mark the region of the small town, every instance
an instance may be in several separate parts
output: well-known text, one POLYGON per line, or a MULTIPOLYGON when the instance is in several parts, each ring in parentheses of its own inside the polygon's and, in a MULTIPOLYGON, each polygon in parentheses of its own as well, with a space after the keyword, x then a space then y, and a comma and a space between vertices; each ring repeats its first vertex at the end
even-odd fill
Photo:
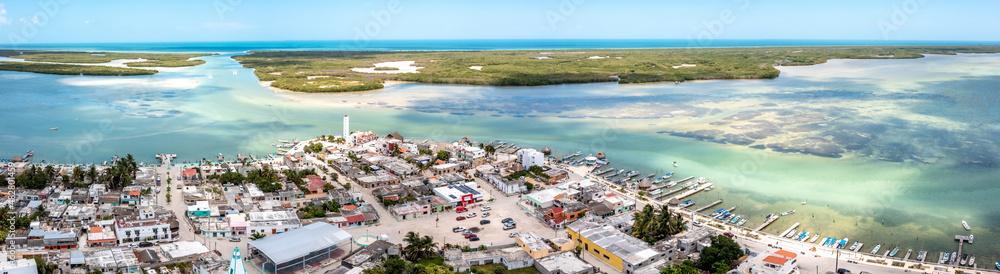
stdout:
MULTIPOLYGON (((715 187, 706 178, 689 177, 667 183, 673 172, 656 179, 632 172, 611 180, 625 170, 610 169, 602 151, 584 157, 581 152, 554 155, 548 146, 538 150, 494 140, 482 142, 466 137, 452 142, 414 141, 397 132, 382 135, 369 131, 350 131, 349 117, 345 115, 342 135, 323 135, 307 140, 278 140, 273 146, 280 152, 260 158, 245 154, 229 159, 222 155, 192 163, 174 163, 174 154, 158 154, 159 164, 137 164, 130 154, 99 165, 56 165, 31 163, 31 153, 10 160, 2 170, 9 183, 1 216, 7 219, 4 273, 200 273, 728 273, 801 273, 800 261, 811 260, 816 267, 833 268, 840 260, 830 257, 834 249, 807 249, 782 249, 788 239, 759 232, 770 220, 758 229, 745 228, 733 218, 722 218, 721 209, 711 216, 699 214, 723 201, 695 209, 684 198, 715 187), (681 187, 653 196, 679 183, 681 187)), ((903 272, 921 265, 905 264, 906 268, 888 269, 884 260, 866 259, 873 273, 903 272)))

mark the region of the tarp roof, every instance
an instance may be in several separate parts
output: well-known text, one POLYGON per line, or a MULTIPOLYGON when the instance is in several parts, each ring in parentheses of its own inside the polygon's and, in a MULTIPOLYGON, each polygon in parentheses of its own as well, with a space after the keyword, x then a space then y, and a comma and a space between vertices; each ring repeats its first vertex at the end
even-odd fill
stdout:
POLYGON ((328 223, 322 222, 317 222, 300 228, 283 233, 269 236, 249 243, 249 244, 263 253, 275 263, 280 264, 299 258, 313 252, 334 246, 343 241, 353 238, 349 233, 328 223))

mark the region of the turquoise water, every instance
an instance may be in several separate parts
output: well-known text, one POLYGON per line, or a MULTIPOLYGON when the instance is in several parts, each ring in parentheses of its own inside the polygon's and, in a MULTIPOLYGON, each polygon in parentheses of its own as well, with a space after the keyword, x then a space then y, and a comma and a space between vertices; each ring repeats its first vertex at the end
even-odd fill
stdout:
POLYGON ((747 227, 755 227, 767 214, 797 209, 765 230, 778 233, 798 221, 806 231, 866 242, 866 251, 878 243, 916 249, 932 250, 932 260, 938 252, 955 250, 954 234, 968 234, 959 224, 966 219, 973 227, 977 243, 965 247, 982 262, 993 262, 1000 247, 1000 217, 994 197, 1000 196, 993 162, 998 158, 998 97, 995 89, 1000 85, 1000 55, 933 56, 911 60, 836 60, 818 66, 783 68, 779 79, 759 81, 699 81, 680 84, 617 85, 597 84, 532 87, 487 87, 448 85, 396 84, 379 91, 344 94, 279 94, 261 86, 252 74, 226 55, 206 57, 207 65, 163 72, 158 75, 126 78, 59 76, 0 71, 0 111, 4 112, 0 125, 0 159, 34 149, 39 160, 74 163, 101 162, 117 154, 132 153, 141 161, 152 162, 155 153, 177 153, 180 161, 194 161, 221 153, 232 159, 236 153, 270 154, 273 141, 340 133, 342 115, 351 114, 352 130, 398 131, 408 138, 448 140, 469 136, 482 141, 501 139, 524 146, 551 146, 557 154, 607 152, 614 166, 652 172, 677 171, 676 177, 707 176, 719 188, 691 198, 701 205, 722 198, 722 207, 738 207, 736 213, 750 217, 747 227), (799 153, 783 153, 751 147, 798 144, 803 140, 840 150, 838 158, 799 153), (692 133, 704 129, 720 130, 716 133, 692 133))

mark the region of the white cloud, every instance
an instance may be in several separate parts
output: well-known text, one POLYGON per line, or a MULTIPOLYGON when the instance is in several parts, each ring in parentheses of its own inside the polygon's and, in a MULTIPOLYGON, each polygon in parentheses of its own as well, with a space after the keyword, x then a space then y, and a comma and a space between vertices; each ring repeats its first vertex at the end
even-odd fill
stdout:
POLYGON ((0 24, 8 24, 10 23, 7 17, 6 18, 7 13, 4 3, 0 3, 0 24))
POLYGON ((85 24, 89 25, 91 23, 90 20, 85 20, 84 23, 85 24))
POLYGON ((240 30, 249 29, 252 27, 241 23, 233 22, 207 22, 202 24, 202 28, 208 29, 219 30, 240 30))

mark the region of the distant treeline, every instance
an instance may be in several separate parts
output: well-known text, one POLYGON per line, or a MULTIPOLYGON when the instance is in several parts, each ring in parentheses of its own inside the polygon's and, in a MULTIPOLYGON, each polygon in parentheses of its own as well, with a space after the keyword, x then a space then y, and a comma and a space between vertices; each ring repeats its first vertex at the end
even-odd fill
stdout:
POLYGON ((74 65, 60 64, 35 63, 15 62, 0 62, 0 70, 27 72, 61 75, 76 75, 99 76, 122 76, 151 75, 157 73, 157 70, 128 68, 101 66, 74 65))
MULTIPOLYGON (((122 59, 143 59, 147 61, 129 62, 124 64, 129 67, 184 67, 204 64, 205 60, 189 60, 192 58, 215 54, 201 53, 132 53, 110 52, 83 52, 61 51, 34 51, 0 50, 0 56, 22 59, 33 62, 73 63, 86 64, 100 64, 122 59)), ((0 66, 0 70, 18 71, 66 75, 82 75, 116 76, 145 75, 156 74, 157 70, 147 70, 109 67, 105 66, 86 66, 67 64, 46 64, 11 62, 4 62, 6 65, 0 66)))
POLYGON ((1000 53, 1000 46, 844 46, 839 47, 791 47, 636 49, 556 50, 460 51, 265 51, 233 57, 246 67, 254 69, 261 81, 275 81, 272 86, 300 92, 331 92, 369 90, 382 88, 382 81, 395 80, 428 83, 512 86, 530 86, 575 83, 611 82, 628 83, 639 83, 718 79, 774 79, 781 73, 774 66, 799 66, 823 63, 830 59, 889 59, 920 58, 925 54, 1000 53), (415 66, 423 67, 418 73, 386 74, 353 72, 351 68, 372 67, 374 63, 415 60, 415 66), (482 66, 482 70, 472 70, 470 66, 482 66), (335 85, 331 81, 340 81, 341 85, 335 85), (330 78, 315 78, 323 75, 330 78))

